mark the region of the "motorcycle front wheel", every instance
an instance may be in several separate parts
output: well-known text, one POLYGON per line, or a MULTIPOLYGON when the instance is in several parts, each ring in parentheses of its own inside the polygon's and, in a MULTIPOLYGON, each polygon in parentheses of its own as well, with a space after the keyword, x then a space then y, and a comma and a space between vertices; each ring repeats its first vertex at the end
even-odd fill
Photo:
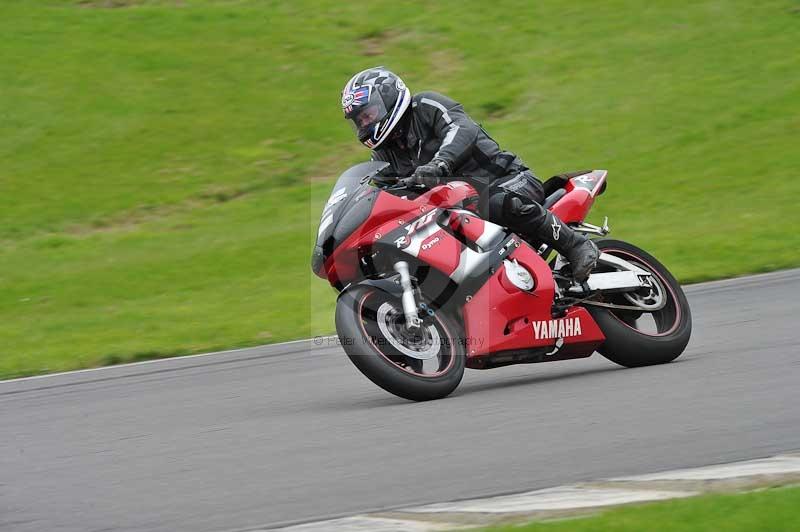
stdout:
POLYGON ((359 286, 345 292, 338 300, 335 313, 337 334, 348 357, 361 372, 374 383, 392 394, 414 401, 424 401, 442 398, 448 395, 459 385, 465 371, 465 355, 459 328, 454 321, 443 313, 437 313, 426 318, 421 327, 407 328, 400 298, 373 287, 359 286))

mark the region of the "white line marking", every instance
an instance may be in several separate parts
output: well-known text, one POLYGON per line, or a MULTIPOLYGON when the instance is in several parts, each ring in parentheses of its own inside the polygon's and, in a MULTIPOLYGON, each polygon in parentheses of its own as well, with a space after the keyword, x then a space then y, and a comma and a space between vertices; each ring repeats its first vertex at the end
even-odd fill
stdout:
POLYGON ((606 506, 638 502, 661 500, 695 495, 695 492, 681 491, 664 491, 638 490, 619 488, 593 488, 574 486, 564 486, 511 495, 448 503, 442 503, 401 510, 405 512, 420 513, 436 513, 443 512, 466 513, 524 513, 538 511, 552 511, 606 506))
MULTIPOLYGON (((363 516, 351 517, 292 526, 276 529, 269 529, 273 531, 290 532, 423 532, 449 530, 456 529, 459 525, 444 523, 434 523, 418 521, 382 518, 363 516)), ((266 530, 252 532, 267 532, 266 530)))
POLYGON ((720 480, 751 476, 777 474, 800 473, 800 457, 790 456, 775 456, 777 457, 687 469, 682 469, 643 475, 613 478, 612 481, 650 481, 673 480, 720 480))
MULTIPOLYGON (((508 495, 434 504, 394 510, 398 514, 412 514, 420 520, 393 519, 360 515, 291 526, 272 530, 288 532, 423 532, 467 528, 475 525, 463 524, 456 525, 439 521, 433 522, 423 521, 435 515, 438 520, 450 513, 513 514, 601 507, 614 505, 688 497, 700 494, 696 491, 651 489, 647 484, 632 486, 627 485, 618 487, 604 486, 569 485, 508 495)), ((613 481, 704 480, 715 480, 772 474, 800 473, 800 455, 783 455, 769 458, 611 479, 613 481)), ((252 532, 267 532, 265 529, 252 532)))
POLYGON ((172 362, 173 363, 185 360, 189 360, 197 358, 218 355, 222 356, 237 353, 265 348, 274 348, 306 342, 312 342, 311 348, 326 347, 330 347, 336 336, 321 336, 316 338, 323 340, 319 345, 313 344, 314 338, 301 339, 278 343, 233 349, 221 351, 171 357, 113 365, 62 372, 31 376, 5 380, 0 380, 0 385, 5 383, 22 382, 49 378, 63 376, 118 369, 155 364, 172 362))

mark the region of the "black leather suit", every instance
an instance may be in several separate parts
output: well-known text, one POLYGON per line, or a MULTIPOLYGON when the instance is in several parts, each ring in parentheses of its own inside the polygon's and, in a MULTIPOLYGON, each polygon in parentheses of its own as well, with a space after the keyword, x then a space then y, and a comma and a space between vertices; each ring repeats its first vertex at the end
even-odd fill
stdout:
POLYGON ((511 152, 503 151, 481 126, 471 119, 460 104, 443 95, 433 92, 421 92, 414 96, 400 132, 373 153, 373 160, 389 162, 391 166, 385 173, 402 177, 410 176, 416 167, 435 159, 445 161, 451 170, 452 179, 465 180, 474 186, 480 194, 479 211, 488 220, 507 227, 522 235, 533 235, 545 221, 546 212, 540 206, 544 198, 542 184, 520 158, 511 152), (523 208, 513 206, 510 200, 515 197, 522 200, 523 208))

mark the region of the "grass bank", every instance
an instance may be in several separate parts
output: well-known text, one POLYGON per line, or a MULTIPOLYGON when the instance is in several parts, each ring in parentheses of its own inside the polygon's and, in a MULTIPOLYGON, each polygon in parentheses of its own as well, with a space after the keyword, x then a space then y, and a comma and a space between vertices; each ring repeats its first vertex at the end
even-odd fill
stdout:
POLYGON ((797 531, 800 527, 800 487, 776 488, 741 494, 710 495, 613 509, 594 516, 557 521, 500 527, 485 528, 482 532, 593 532, 612 531, 617 532, 655 530, 662 532, 750 532, 756 530, 766 532, 797 531))
POLYGON ((320 207, 338 171, 367 157, 340 116, 338 92, 353 71, 382 63, 401 73, 412 90, 437 89, 459 100, 508 149, 516 151, 542 176, 585 167, 609 168, 609 189, 595 207, 596 218, 608 214, 615 235, 651 250, 684 281, 696 281, 800 265, 800 215, 796 206, 800 183, 793 170, 800 166, 800 11, 793 0, 671 2, 655 4, 619 0, 596 2, 501 2, 488 12, 480 2, 342 4, 334 1, 264 2, 260 1, 8 0, 0 3, 4 58, 0 71, 0 378, 284 340, 332 331, 332 292, 309 273, 308 258, 320 207))

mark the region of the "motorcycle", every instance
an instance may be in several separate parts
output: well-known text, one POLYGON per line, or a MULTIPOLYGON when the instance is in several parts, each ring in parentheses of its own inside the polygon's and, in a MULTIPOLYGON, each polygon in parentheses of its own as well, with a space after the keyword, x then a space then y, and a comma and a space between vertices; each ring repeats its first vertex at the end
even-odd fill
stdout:
POLYGON ((587 281, 575 283, 565 259, 547 247, 479 217, 477 191, 465 181, 451 181, 428 189, 398 185, 398 179, 381 176, 388 163, 372 161, 353 166, 339 177, 323 210, 312 260, 312 270, 339 291, 335 313, 337 335, 350 361, 371 381, 392 394, 417 402, 445 397, 458 387, 466 368, 487 369, 514 364, 546 362, 589 357, 596 351, 621 366, 636 367, 671 362, 683 352, 691 335, 691 310, 679 283, 655 257, 628 242, 604 238, 609 232, 607 217, 601 227, 584 221, 596 198, 606 190, 606 170, 577 172, 554 177, 543 184, 547 195, 544 205, 575 230, 594 237, 602 255, 587 281))

